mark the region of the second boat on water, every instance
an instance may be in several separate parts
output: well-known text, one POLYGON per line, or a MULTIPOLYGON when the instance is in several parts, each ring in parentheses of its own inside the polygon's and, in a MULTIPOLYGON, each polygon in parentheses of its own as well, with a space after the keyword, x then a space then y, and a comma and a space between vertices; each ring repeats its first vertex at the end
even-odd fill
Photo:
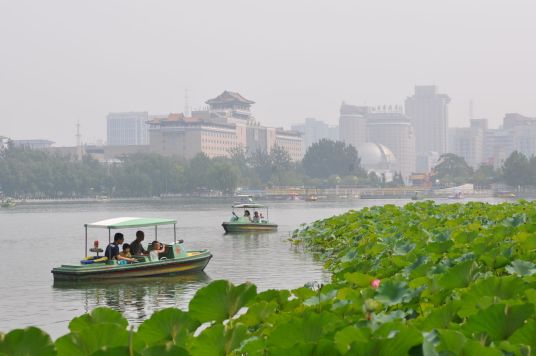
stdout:
POLYGON ((272 223, 270 223, 268 219, 268 207, 262 204, 250 203, 246 203, 244 204, 236 204, 232 206, 232 216, 230 220, 222 223, 222 226, 227 233, 240 232, 267 232, 276 231, 279 225, 272 223), (235 214, 237 209, 240 213, 240 215, 235 214), (265 217, 262 212, 267 212, 265 217))

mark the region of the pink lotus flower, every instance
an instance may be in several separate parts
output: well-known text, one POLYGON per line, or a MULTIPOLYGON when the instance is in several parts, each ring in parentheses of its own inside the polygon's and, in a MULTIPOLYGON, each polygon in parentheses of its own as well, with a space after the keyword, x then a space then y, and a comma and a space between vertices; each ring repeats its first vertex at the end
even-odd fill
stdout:
POLYGON ((381 281, 379 279, 375 279, 371 281, 371 287, 375 289, 377 289, 380 285, 381 281))

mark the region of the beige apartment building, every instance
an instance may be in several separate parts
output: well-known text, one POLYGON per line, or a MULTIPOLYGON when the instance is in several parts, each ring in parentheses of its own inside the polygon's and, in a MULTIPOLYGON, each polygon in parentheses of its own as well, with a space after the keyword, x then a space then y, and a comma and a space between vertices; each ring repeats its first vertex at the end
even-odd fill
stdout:
POLYGON ((299 161, 303 158, 304 153, 303 150, 302 138, 300 133, 295 131, 289 131, 281 129, 275 129, 275 140, 274 144, 284 149, 289 155, 292 162, 299 161))
POLYGON ((167 117, 163 118, 155 118, 149 122, 149 130, 150 144, 154 152, 164 155, 182 157, 186 159, 190 159, 201 153, 205 153, 209 158, 220 157, 229 157, 231 150, 238 147, 245 145, 245 128, 237 125, 208 120, 198 117, 192 117, 186 118, 182 114, 171 114, 167 117))

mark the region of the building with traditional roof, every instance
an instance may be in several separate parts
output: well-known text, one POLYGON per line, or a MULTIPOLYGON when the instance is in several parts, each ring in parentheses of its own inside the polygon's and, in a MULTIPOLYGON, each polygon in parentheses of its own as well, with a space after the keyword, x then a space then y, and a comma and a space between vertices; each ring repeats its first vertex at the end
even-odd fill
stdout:
POLYGON ((215 98, 207 100, 205 103, 209 106, 209 111, 212 119, 222 119, 236 123, 240 123, 251 120, 253 119, 250 108, 255 102, 247 99, 238 93, 232 92, 226 90, 221 94, 215 98))
POLYGON ((149 139, 152 151, 167 155, 175 155, 189 159, 200 153, 204 153, 209 157, 229 157, 234 149, 241 147, 250 153, 259 150, 269 153, 276 145, 286 150, 293 161, 301 160, 303 156, 301 133, 262 126, 252 117, 250 108, 254 102, 234 92, 225 91, 217 97, 206 101, 209 107, 205 110, 192 111, 191 116, 185 116, 183 113, 152 117, 149 122, 149 139))

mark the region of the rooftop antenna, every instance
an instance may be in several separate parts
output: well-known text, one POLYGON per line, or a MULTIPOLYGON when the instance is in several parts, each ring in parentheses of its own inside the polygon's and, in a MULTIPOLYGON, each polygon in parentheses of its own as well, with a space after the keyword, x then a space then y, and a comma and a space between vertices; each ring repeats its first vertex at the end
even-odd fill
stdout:
POLYGON ((78 160, 81 160, 82 158, 81 135, 80 132, 80 124, 78 120, 76 126, 77 129, 75 137, 76 137, 76 144, 77 150, 76 148, 77 156, 78 160))
POLYGON ((184 111, 184 115, 185 117, 189 117, 191 116, 190 109, 188 101, 188 89, 185 89, 185 96, 184 111))

